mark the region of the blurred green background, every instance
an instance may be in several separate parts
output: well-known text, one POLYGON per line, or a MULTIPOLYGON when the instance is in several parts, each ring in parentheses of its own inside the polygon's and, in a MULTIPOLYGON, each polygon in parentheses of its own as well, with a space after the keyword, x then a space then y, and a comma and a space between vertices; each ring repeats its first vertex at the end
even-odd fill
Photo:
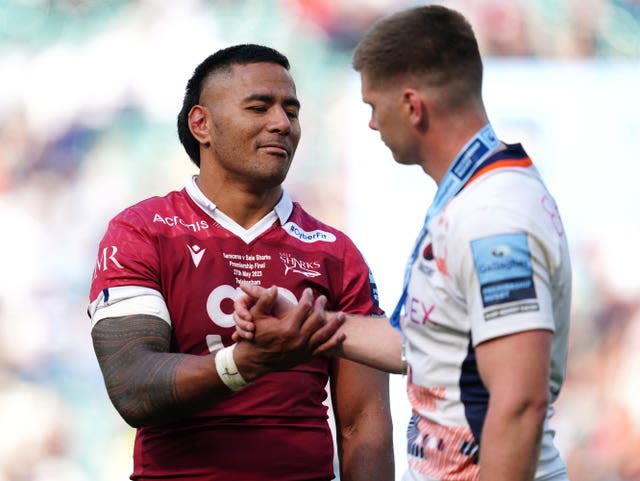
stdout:
MULTIPOLYGON (((291 195, 317 216, 349 233, 364 253, 376 276, 384 310, 391 311, 400 290, 404 263, 436 186, 414 168, 397 166, 376 135, 367 128, 368 111, 360 101, 358 79, 350 67, 350 53, 365 29, 376 19, 395 10, 425 2, 374 0, 163 1, 159 0, 0 0, 0 267, 0 481, 109 481, 129 478, 133 431, 121 420, 109 402, 91 345, 86 307, 97 245, 109 219, 124 207, 143 198, 183 187, 194 169, 178 141, 174 126, 186 83, 196 65, 214 50, 237 43, 264 43, 288 55, 302 104, 302 140, 286 185, 291 195)), ((573 481, 640 481, 640 221, 637 179, 640 172, 640 0, 462 0, 443 3, 460 9, 474 25, 486 63, 485 96, 490 118, 503 141, 523 142, 559 203, 572 248, 575 288, 567 380, 552 421, 573 481)), ((391 377, 398 477, 405 467, 405 425, 409 412, 401 376, 391 377)))

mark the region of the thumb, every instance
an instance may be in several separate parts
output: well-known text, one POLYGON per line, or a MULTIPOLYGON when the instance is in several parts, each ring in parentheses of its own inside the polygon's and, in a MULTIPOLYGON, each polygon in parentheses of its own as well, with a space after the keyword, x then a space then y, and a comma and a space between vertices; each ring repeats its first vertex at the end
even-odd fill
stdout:
POLYGON ((275 285, 263 291, 254 306, 249 310, 254 320, 260 317, 264 317, 272 314, 276 298, 277 298, 277 288, 275 285))

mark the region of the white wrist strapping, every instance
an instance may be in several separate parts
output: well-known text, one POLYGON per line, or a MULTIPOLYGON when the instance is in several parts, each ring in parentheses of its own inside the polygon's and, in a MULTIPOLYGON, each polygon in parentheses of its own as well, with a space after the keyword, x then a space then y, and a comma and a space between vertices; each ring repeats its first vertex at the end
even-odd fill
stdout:
POLYGON ((232 344, 231 346, 218 350, 215 356, 215 362, 217 373, 225 385, 232 391, 237 391, 249 383, 241 376, 233 358, 233 354, 236 344, 232 344))

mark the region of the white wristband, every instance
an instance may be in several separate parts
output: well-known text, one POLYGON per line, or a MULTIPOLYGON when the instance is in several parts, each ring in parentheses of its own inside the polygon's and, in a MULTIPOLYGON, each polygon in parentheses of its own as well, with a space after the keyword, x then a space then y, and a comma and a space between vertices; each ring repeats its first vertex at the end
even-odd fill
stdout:
POLYGON ((237 391, 248 384, 241 375, 233 358, 233 354, 236 344, 234 344, 228 347, 220 349, 215 356, 215 363, 217 372, 220 378, 227 387, 232 391, 237 391))

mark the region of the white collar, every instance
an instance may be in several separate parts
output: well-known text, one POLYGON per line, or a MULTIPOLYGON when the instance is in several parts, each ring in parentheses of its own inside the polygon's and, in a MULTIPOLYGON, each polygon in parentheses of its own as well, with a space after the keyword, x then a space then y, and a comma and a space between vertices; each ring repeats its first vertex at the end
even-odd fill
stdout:
POLYGON ((288 221, 293 209, 293 202, 284 188, 282 188, 282 196, 272 211, 268 213, 260 220, 250 228, 246 229, 238 224, 232 219, 217 208, 215 204, 205 196, 198 186, 196 181, 197 175, 193 175, 186 186, 186 192, 195 203, 213 219, 223 227, 238 236, 247 243, 249 243, 268 229, 277 218, 283 226, 288 221))

